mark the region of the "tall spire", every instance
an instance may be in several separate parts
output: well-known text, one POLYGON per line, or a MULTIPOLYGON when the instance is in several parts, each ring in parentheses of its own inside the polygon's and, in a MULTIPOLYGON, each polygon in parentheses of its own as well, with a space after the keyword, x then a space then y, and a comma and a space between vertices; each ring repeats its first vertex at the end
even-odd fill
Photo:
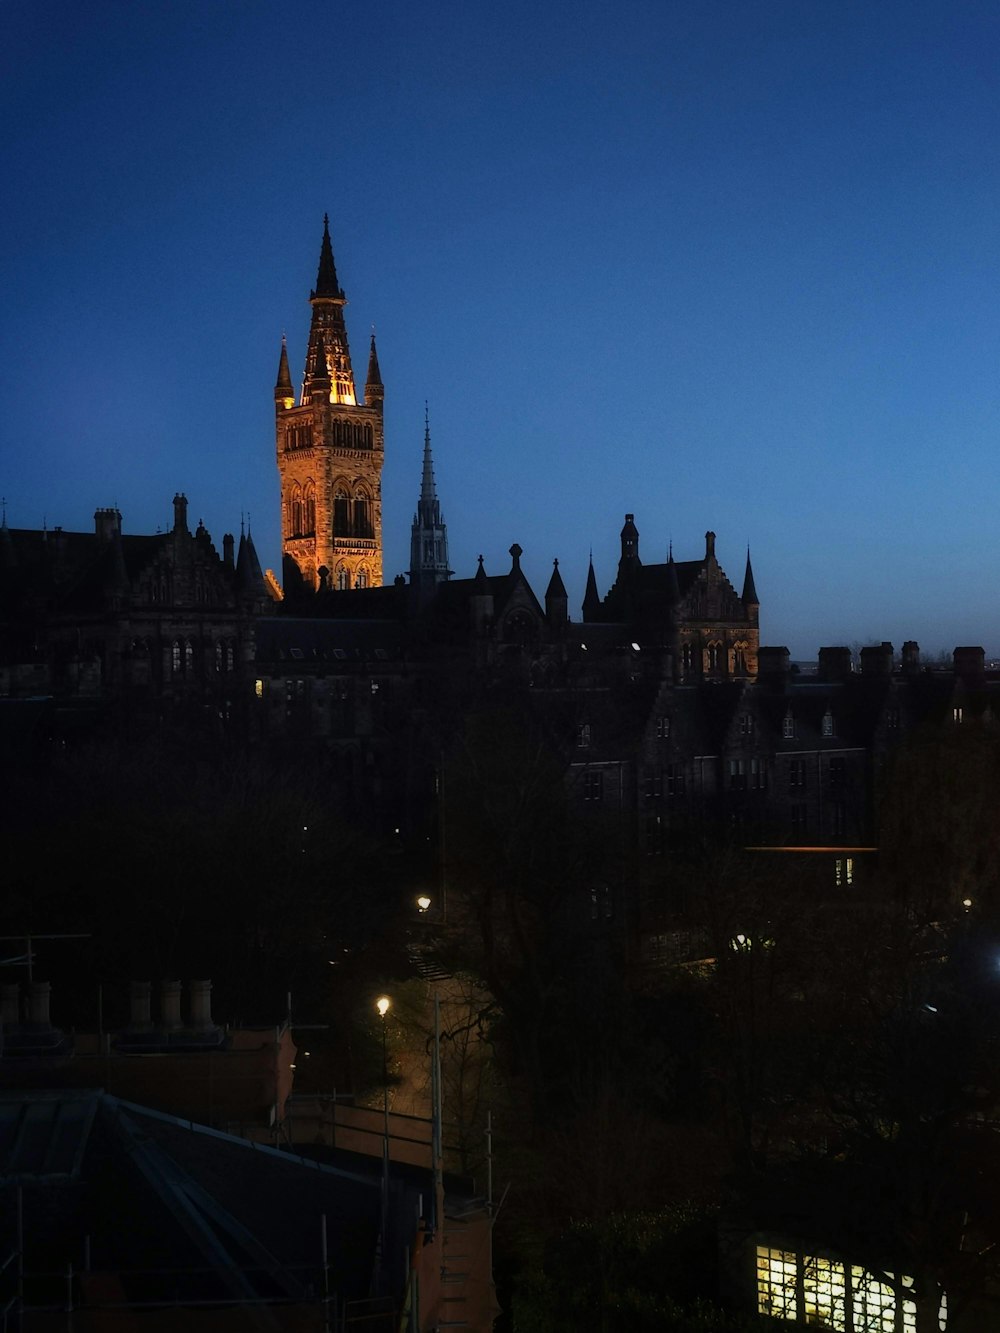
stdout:
POLYGON ((313 309, 306 360, 302 397, 303 401, 322 400, 325 394, 331 404, 356 405, 357 401, 344 316, 345 295, 338 283, 329 232, 328 217, 324 214, 324 228, 316 287, 309 298, 313 309))
POLYGON ((754 605, 759 606, 759 598, 756 591, 751 563, 749 545, 747 551, 747 556, 744 582, 742 594, 742 600, 745 605, 754 605))
MULTIPOLYGON (((432 512, 429 507, 437 504, 431 450, 429 424, 429 407, 425 399, 425 428, 420 503, 427 515, 432 512)), ((440 521, 439 509, 435 509, 433 521, 440 521)))
POLYGON ((410 581, 420 602, 426 601, 438 583, 449 579, 452 572, 448 567, 448 552, 447 531, 436 492, 431 447, 428 406, 425 401, 425 429, 420 494, 411 532, 410 581))
POLYGON ((324 213, 324 229, 315 291, 313 297, 344 299, 344 294, 338 283, 329 229, 328 215, 324 213))

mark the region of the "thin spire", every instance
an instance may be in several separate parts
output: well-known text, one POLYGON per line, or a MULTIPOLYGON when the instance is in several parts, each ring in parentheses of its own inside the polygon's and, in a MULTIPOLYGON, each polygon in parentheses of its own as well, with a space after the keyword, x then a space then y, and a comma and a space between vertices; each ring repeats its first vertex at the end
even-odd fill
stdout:
POLYGON ((275 388, 277 393, 281 391, 279 396, 286 397, 293 393, 287 351, 287 341, 284 333, 282 337, 278 373, 275 388))
POLYGON ((343 293, 339 286, 335 265, 329 229, 329 222, 328 215, 324 213, 324 227, 318 271, 314 296, 321 297, 343 299, 343 293))
POLYGON ((366 394, 374 386, 383 387, 381 378, 376 346, 375 331, 373 326, 370 338, 370 352, 366 386, 366 394))
POLYGON ((582 608, 585 621, 596 619, 601 605, 591 551, 590 559, 582 608))
POLYGON ((432 505, 436 499, 436 493, 433 470, 429 424, 429 406, 425 399, 425 432, 420 500, 423 504, 432 505))
POLYGON ((756 590, 751 563, 749 543, 747 549, 747 555, 744 584, 742 594, 742 601, 746 604, 750 604, 759 605, 759 598, 756 590))

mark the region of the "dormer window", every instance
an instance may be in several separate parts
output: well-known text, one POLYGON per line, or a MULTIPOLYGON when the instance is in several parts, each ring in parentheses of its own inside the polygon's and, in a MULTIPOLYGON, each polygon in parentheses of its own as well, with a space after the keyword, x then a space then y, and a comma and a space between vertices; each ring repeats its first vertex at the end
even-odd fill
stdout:
POLYGON ((824 714, 822 719, 821 732, 823 738, 832 738, 835 734, 834 718, 829 707, 824 714))

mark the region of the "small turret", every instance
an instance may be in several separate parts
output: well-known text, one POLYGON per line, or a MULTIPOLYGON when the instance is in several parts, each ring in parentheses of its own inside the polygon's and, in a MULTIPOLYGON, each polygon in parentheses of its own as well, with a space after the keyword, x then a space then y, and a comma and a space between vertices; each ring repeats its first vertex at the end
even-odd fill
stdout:
POLYGON ((478 556, 478 566, 474 581, 474 588, 469 603, 473 628, 481 633, 491 624, 494 612, 494 599, 484 567, 483 555, 478 556))
POLYGON ((283 334, 277 378, 274 392, 276 411, 287 410, 294 407, 294 391, 290 375, 286 339, 283 334))
POLYGON ((186 496, 182 493, 176 493, 173 500, 174 516, 174 520, 173 531, 185 533, 189 532, 187 520, 187 501, 186 496))
POLYGON ((373 329, 370 342, 370 352, 367 376, 365 388, 365 404, 382 413, 384 406, 384 388, 381 377, 376 348, 375 334, 373 329))
POLYGON ((559 571, 559 562, 557 558, 553 562, 553 572, 545 594, 545 605, 546 617, 552 625, 563 625, 568 619, 568 595, 559 571))
POLYGON ((633 514, 627 512, 621 534, 621 556, 619 568, 619 573, 629 572, 641 564, 639 557, 639 534, 635 524, 633 514))

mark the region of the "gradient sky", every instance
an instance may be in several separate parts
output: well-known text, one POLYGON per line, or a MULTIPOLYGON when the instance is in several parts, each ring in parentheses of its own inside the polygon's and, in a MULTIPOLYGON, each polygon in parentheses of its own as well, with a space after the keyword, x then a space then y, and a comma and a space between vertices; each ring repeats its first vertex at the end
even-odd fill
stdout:
POLYGON ((178 488, 218 544, 246 510, 263 563, 280 567, 272 392, 282 331, 300 380, 324 210, 329 212, 357 379, 364 381, 368 329, 375 324, 386 391, 385 577, 404 569, 419 480, 425 397, 454 570, 469 577, 481 551, 490 573, 504 571, 513 540, 540 595, 558 555, 577 618, 591 546, 602 593, 614 579, 623 513, 635 512, 644 561, 701 556, 706 528, 738 589, 749 542, 761 604, 761 640, 810 658, 820 645, 914 638, 931 654, 964 642, 1000 649, 995 511, 1000 488, 1000 9, 994 0, 761 0, 533 0, 364 3, 8 0, 1 13, 0 363, 4 380, 0 480, 10 526, 91 529, 94 508, 118 503, 128 533, 169 525, 178 488))

